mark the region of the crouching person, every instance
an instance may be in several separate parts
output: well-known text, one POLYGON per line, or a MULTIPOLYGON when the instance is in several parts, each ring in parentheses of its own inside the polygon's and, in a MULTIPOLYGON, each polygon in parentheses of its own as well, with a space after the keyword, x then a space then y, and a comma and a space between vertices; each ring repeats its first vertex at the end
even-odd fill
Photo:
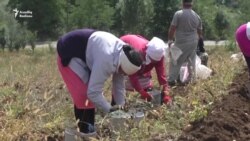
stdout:
POLYGON ((58 58, 57 59, 58 68, 70 94, 74 104, 74 111, 76 120, 78 120, 78 126, 82 136, 96 133, 94 128, 95 120, 95 108, 98 108, 107 113, 116 110, 116 106, 112 107, 110 103, 105 98, 102 91, 105 81, 112 75, 112 96, 117 105, 123 106, 125 103, 125 94, 124 75, 132 75, 141 69, 142 59, 139 53, 115 36, 110 33, 102 31, 96 31, 92 29, 77 29, 66 34, 59 39, 57 45, 58 58))
POLYGON ((169 89, 166 76, 165 62, 165 49, 166 45, 165 45, 164 41, 156 37, 152 38, 153 39, 149 41, 143 37, 139 35, 128 34, 121 37, 119 38, 130 45, 135 49, 139 51, 142 54, 144 62, 141 69, 136 73, 132 75, 129 75, 129 79, 126 83, 128 87, 126 88, 131 90, 135 90, 140 93, 142 99, 144 99, 148 101, 152 101, 152 97, 148 92, 152 90, 153 85, 152 80, 151 71, 155 68, 159 84, 160 84, 162 93, 163 94, 162 101, 166 104, 170 102, 172 98, 167 94, 169 93, 169 89))
POLYGON ((243 24, 237 29, 235 34, 236 40, 241 51, 244 56, 246 62, 248 67, 249 74, 250 76, 250 22, 249 22, 245 24, 243 24))

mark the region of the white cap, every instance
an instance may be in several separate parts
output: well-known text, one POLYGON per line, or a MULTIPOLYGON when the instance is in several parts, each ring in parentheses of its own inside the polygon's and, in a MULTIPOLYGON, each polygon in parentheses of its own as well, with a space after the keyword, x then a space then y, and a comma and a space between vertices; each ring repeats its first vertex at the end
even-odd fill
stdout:
POLYGON ((120 65, 122 69, 127 75, 131 75, 135 73, 140 70, 141 66, 137 66, 132 63, 128 58, 124 52, 123 49, 122 49, 120 57, 120 65))
POLYGON ((250 39, 250 22, 248 22, 247 25, 246 30, 246 34, 249 41, 250 39))
POLYGON ((149 57, 156 61, 160 61, 163 56, 165 55, 165 51, 166 45, 164 41, 157 37, 154 37, 148 42, 147 47, 146 54, 150 56, 149 57))

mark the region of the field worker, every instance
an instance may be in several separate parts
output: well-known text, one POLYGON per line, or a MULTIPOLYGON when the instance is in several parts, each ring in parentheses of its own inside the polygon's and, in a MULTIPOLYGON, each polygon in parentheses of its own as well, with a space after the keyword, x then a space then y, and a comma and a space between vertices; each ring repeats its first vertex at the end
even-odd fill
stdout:
POLYGON ((199 16, 196 12, 192 10, 192 0, 182 0, 183 9, 176 12, 173 17, 168 33, 168 44, 170 48, 172 43, 174 43, 174 46, 179 48, 182 52, 182 53, 175 64, 172 58, 170 62, 169 75, 168 82, 169 86, 173 86, 176 85, 176 80, 177 82, 179 74, 181 66, 185 62, 189 62, 189 68, 192 68, 190 75, 191 80, 195 80, 195 70, 196 70, 195 66, 196 50, 198 42, 198 39, 201 38, 202 30, 202 24, 201 20, 199 16))
POLYGON ((141 68, 142 60, 140 53, 136 51, 118 38, 110 33, 102 31, 96 31, 92 29, 78 29, 68 33, 60 38, 57 43, 58 61, 58 67, 62 77, 72 98, 74 105, 75 118, 79 121, 78 124, 80 131, 83 135, 95 134, 94 124, 95 118, 95 107, 100 109, 107 113, 116 110, 118 106, 112 106, 105 98, 103 94, 104 82, 112 75, 112 95, 117 105, 125 105, 125 94, 124 75, 131 75, 137 72, 141 68))
POLYGON ((201 64, 203 64, 203 65, 207 66, 208 58, 208 54, 206 52, 204 47, 204 43, 203 38, 199 38, 198 43, 197 50, 196 48, 196 53, 199 57, 201 60, 201 64))
POLYGON ((235 34, 236 38, 236 40, 241 51, 244 56, 245 59, 248 67, 249 73, 250 76, 250 22, 243 24, 237 29, 235 34))
POLYGON ((155 68, 159 83, 162 88, 161 89, 163 93, 163 101, 164 103, 168 103, 171 99, 171 98, 168 94, 169 90, 166 76, 165 65, 164 60, 165 62, 164 54, 165 56, 165 50, 166 44, 160 39, 156 37, 155 37, 150 41, 139 35, 135 35, 130 34, 120 37, 121 41, 122 40, 126 43, 127 43, 137 50, 142 54, 144 61, 144 62, 141 69, 136 73, 132 75, 129 75, 129 79, 126 83, 126 88, 130 90, 135 90, 140 93, 142 99, 149 101, 153 98, 152 97, 147 91, 151 91, 153 86, 152 81, 151 71, 154 67, 155 68))

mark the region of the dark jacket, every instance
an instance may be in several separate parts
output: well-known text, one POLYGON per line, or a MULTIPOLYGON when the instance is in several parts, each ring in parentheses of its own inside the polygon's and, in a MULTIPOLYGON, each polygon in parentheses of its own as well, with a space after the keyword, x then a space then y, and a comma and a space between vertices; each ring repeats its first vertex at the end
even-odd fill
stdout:
POLYGON ((77 29, 66 34, 59 39, 57 45, 57 51, 59 56, 60 56, 63 66, 68 66, 68 65, 70 61, 73 57, 77 57, 81 59, 82 59, 83 62, 86 62, 86 49, 89 37, 92 36, 90 35, 96 31, 92 29, 77 29))

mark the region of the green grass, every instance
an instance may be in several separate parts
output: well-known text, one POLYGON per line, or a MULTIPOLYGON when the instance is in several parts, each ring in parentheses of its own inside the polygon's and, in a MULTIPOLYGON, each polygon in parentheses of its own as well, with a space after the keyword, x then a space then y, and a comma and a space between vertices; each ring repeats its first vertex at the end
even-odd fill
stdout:
MULTIPOLYGON (((75 126, 72 101, 58 72, 56 62, 56 52, 48 48, 42 49, 36 49, 34 53, 29 50, 22 50, 18 52, 0 52, 0 103, 0 140, 6 141, 13 140, 46 140, 47 136, 58 138, 57 136, 63 136, 64 127, 71 127, 75 126)), ((215 71, 215 75, 211 78, 206 80, 198 80, 196 84, 185 86, 187 87, 173 89, 170 93, 174 98, 172 106, 167 106, 153 107, 149 103, 144 103, 139 99, 137 94, 133 93, 128 96, 128 107, 140 107, 146 109, 146 118, 136 128, 132 123, 128 125, 127 130, 119 132, 106 131, 109 126, 105 119, 101 116, 97 116, 96 121, 98 129, 101 133, 100 140, 149 140, 162 137, 175 139, 181 134, 181 130, 191 121, 196 120, 205 116, 215 100, 219 100, 222 96, 227 94, 229 85, 231 84, 234 77, 241 72, 244 64, 242 60, 238 63, 231 63, 230 58, 231 53, 222 47, 218 47, 209 50, 209 67, 215 71), (106 135, 111 134, 111 136, 106 135)), ((107 82, 104 91, 110 95, 110 82, 107 82)), ((158 84, 154 75, 155 87, 158 84)))

